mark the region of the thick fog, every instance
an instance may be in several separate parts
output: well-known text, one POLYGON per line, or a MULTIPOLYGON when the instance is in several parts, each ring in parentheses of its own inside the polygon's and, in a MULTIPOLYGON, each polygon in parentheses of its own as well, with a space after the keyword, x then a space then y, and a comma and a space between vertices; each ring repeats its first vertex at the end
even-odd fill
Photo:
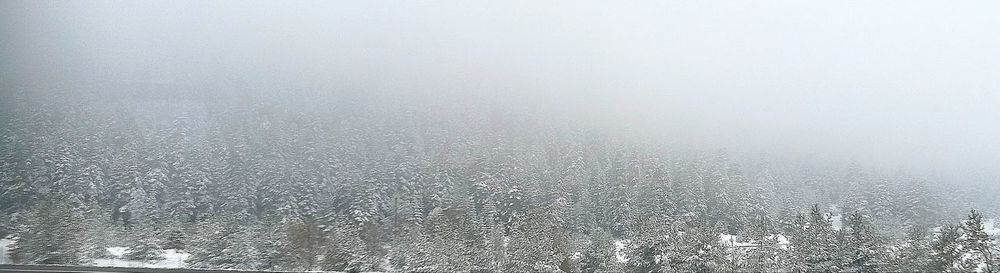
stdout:
POLYGON ((433 102, 484 109, 532 113, 538 119, 621 132, 625 136, 695 149, 724 149, 739 154, 769 153, 787 157, 842 161, 852 160, 939 177, 948 182, 996 185, 1000 176, 1000 53, 1000 17, 995 16, 1000 3, 992 1, 910 1, 900 2, 830 1, 273 1, 3 1, 0 5, 3 92, 46 83, 93 85, 126 82, 202 85, 312 99, 334 92, 359 92, 385 99, 387 104, 414 107, 433 102))

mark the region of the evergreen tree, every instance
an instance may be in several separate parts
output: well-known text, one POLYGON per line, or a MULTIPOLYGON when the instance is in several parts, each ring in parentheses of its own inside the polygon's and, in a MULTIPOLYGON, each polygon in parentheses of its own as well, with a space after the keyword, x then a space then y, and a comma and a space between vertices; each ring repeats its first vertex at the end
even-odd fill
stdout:
POLYGON ((956 272, 956 270, 961 270, 965 267, 962 263, 961 229, 957 226, 947 225, 940 228, 940 231, 931 245, 932 255, 931 265, 930 269, 936 272, 956 272))
POLYGON ((116 246, 116 243, 120 243, 122 237, 118 228, 113 226, 107 214, 101 211, 97 210, 83 214, 82 230, 78 238, 81 242, 82 250, 81 250, 85 260, 104 258, 108 258, 112 257, 111 253, 106 248, 116 246))
POLYGON ((157 235, 161 234, 151 221, 144 220, 128 229, 129 236, 127 236, 129 242, 128 249, 124 256, 126 259, 140 261, 155 261, 163 259, 162 239, 157 235))
POLYGON ((581 272, 588 273, 608 272, 615 271, 619 268, 615 251, 616 247, 614 243, 614 239, 608 231, 598 229, 591 232, 590 236, 588 236, 589 242, 587 242, 579 262, 581 272))
POLYGON ((982 215, 978 210, 972 209, 966 219, 962 224, 961 228, 963 232, 963 236, 961 243, 963 250, 971 256, 970 262, 974 264, 969 267, 982 268, 982 272, 993 273, 996 261, 995 256, 996 252, 993 239, 990 235, 985 232, 985 227, 983 223, 982 215))
POLYGON ((917 227, 911 227, 904 242, 891 262, 888 266, 887 271, 900 272, 916 272, 925 271, 944 272, 944 268, 939 267, 934 264, 934 258, 928 233, 926 229, 917 227))
POLYGON ((161 247, 158 238, 151 236, 141 236, 141 235, 134 238, 128 248, 128 252, 125 253, 124 258, 131 260, 142 261, 155 261, 162 260, 163 251, 161 247))
POLYGON ((257 265, 253 255, 255 251, 250 243, 252 242, 250 230, 242 229, 242 225, 231 219, 221 219, 213 218, 199 223, 197 233, 187 249, 191 255, 186 261, 188 265, 197 268, 226 269, 252 269, 257 265))
POLYGON ((376 270, 375 265, 366 255, 365 244, 360 239, 358 235, 341 226, 335 226, 325 230, 325 243, 322 247, 323 258, 320 262, 320 268, 324 270, 355 272, 359 272, 376 270))
POLYGON ((561 267, 566 267, 570 259, 568 235, 557 220, 550 212, 536 207, 523 216, 515 220, 509 244, 507 249, 510 259, 503 271, 536 272, 548 272, 559 271, 561 267))
POLYGON ((259 265, 257 269, 270 270, 290 271, 297 269, 292 262, 290 254, 292 252, 285 223, 273 217, 266 217, 257 224, 254 230, 256 238, 252 240, 256 245, 254 248, 258 250, 256 257, 259 265))
POLYGON ((11 248, 10 254, 13 262, 23 264, 78 264, 84 256, 80 239, 78 235, 82 230, 78 224, 82 221, 81 217, 74 212, 69 203, 59 200, 42 200, 19 221, 19 226, 15 234, 16 241, 11 248))
POLYGON ((849 272, 878 272, 881 264, 883 263, 885 257, 883 240, 877 233, 874 226, 870 223, 866 216, 856 211, 847 215, 846 220, 846 224, 840 231, 839 240, 842 250, 840 258, 842 262, 841 270, 849 272))
POLYGON ((287 229, 289 245, 289 253, 287 253, 289 263, 288 267, 297 270, 314 270, 318 266, 319 258, 326 243, 326 239, 325 232, 321 226, 315 219, 306 218, 289 221, 287 224, 287 229))
POLYGON ((944 227, 936 236, 919 235, 959 214, 975 194, 934 187, 930 179, 897 174, 891 176, 853 161, 846 169, 803 162, 774 162, 767 158, 741 166, 724 153, 678 153, 593 132, 533 122, 503 113, 488 117, 414 109, 383 109, 349 96, 322 104, 246 97, 246 101, 170 99, 140 105, 108 104, 74 95, 0 100, 0 203, 0 236, 15 239, 13 254, 20 262, 85 263, 90 259, 108 257, 107 247, 129 247, 128 259, 156 260, 165 248, 191 252, 189 265, 198 267, 282 270, 403 271, 437 270, 503 272, 513 270, 550 271, 757 271, 995 271, 997 251, 978 212, 957 227, 944 227), (839 232, 821 207, 840 211, 858 211, 866 214, 846 214, 839 232), (720 235, 734 235, 733 244, 720 245, 720 235), (812 210, 795 217, 797 210, 814 203, 812 210))
POLYGON ((157 224, 161 225, 159 237, 161 238, 161 245, 163 249, 169 249, 184 250, 189 242, 190 238, 188 224, 182 222, 175 219, 166 219, 157 224))
POLYGON ((653 248, 640 249, 640 257, 646 261, 659 259, 658 265, 647 272, 670 272, 674 271, 687 272, 707 272, 724 271, 724 249, 719 243, 720 230, 716 227, 707 224, 704 219, 693 217, 687 217, 667 226, 673 229, 665 243, 658 246, 660 254, 657 255, 653 248))
POLYGON ((795 271, 808 272, 831 272, 840 270, 836 255, 837 247, 835 235, 829 215, 821 211, 818 205, 813 205, 807 214, 799 214, 796 218, 793 225, 787 229, 791 242, 791 269, 795 271))
POLYGON ((778 271, 781 267, 783 262, 782 258, 784 250, 778 240, 778 230, 774 227, 772 222, 764 215, 759 215, 750 227, 749 238, 754 245, 747 253, 745 261, 740 263, 744 270, 750 272, 771 272, 778 271))

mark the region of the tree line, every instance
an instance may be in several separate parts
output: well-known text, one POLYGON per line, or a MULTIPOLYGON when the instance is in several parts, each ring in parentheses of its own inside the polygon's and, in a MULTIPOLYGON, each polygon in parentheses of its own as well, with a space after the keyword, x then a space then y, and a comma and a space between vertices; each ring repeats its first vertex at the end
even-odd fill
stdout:
POLYGON ((484 113, 447 109, 382 107, 352 98, 324 100, 322 105, 263 99, 145 99, 139 96, 107 101, 98 93, 70 92, 63 96, 16 93, 4 99, 0 171, 0 234, 15 239, 12 256, 16 262, 74 264, 110 256, 105 247, 127 245, 129 260, 156 260, 164 249, 179 249, 191 254, 186 264, 193 267, 282 270, 539 272, 671 271, 820 272, 949 271, 995 270, 997 245, 987 232, 983 213, 971 210, 964 192, 939 188, 940 183, 902 172, 888 173, 856 163, 832 166, 805 161, 733 158, 724 151, 684 151, 618 138, 614 134, 567 125, 552 124, 509 113, 484 113), (729 242, 719 241, 722 234, 734 235, 729 242))

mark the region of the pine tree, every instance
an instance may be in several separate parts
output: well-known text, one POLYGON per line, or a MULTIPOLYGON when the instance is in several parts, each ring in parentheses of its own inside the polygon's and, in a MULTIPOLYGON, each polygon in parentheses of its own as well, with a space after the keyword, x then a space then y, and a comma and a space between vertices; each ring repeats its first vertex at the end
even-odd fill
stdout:
POLYGON ((18 229, 15 233, 16 242, 11 248, 10 254, 13 262, 23 264, 78 264, 83 257, 81 242, 78 234, 83 230, 78 225, 82 219, 74 212, 69 203, 59 200, 42 200, 20 221, 18 229))
POLYGON ((232 219, 224 219, 212 218, 199 223, 197 233, 187 249, 191 255, 186 261, 188 265, 197 268, 228 269, 251 269, 255 267, 254 250, 250 239, 252 235, 249 230, 240 228, 244 225, 232 219))
POLYGON ((429 270, 435 266, 432 261, 431 252, 430 238, 426 231, 423 227, 412 227, 405 232, 407 232, 397 244, 395 244, 391 252, 390 261, 394 268, 402 272, 417 272, 421 270, 429 270))
POLYGON ((191 230, 190 225, 182 222, 176 219, 171 218, 159 223, 163 227, 159 229, 162 232, 158 235, 161 239, 161 245, 163 249, 167 249, 184 250, 189 243, 191 230))
POLYGON ((156 237, 148 236, 137 236, 128 247, 128 252, 125 253, 124 258, 131 260, 142 261, 156 261, 164 259, 162 256, 163 252, 159 241, 156 237))
POLYGON ((290 252, 287 254, 289 258, 290 267, 296 270, 314 270, 318 265, 319 257, 323 252, 324 245, 327 243, 323 228, 316 220, 309 218, 291 220, 287 224, 287 229, 290 252))
POLYGON ((905 241, 887 268, 887 271, 898 272, 913 272, 928 271, 943 272, 944 269, 934 265, 934 259, 930 241, 928 240, 929 235, 926 229, 917 227, 911 227, 907 232, 905 241))
POLYGON ((870 223, 866 216, 856 211, 847 215, 845 227, 840 230, 839 239, 842 251, 840 257, 842 264, 840 267, 842 271, 853 272, 879 272, 879 265, 883 263, 885 257, 883 240, 877 233, 874 226, 870 223))
POLYGON ((586 273, 592 273, 616 271, 616 269, 619 269, 615 249, 614 239, 610 232, 600 229, 596 229, 588 236, 589 241, 581 254, 580 263, 580 271, 586 273))
POLYGON ((665 264, 669 259, 663 257, 672 251, 667 247, 680 247, 680 241, 670 241, 679 237, 675 232, 677 228, 673 219, 663 216, 651 216, 653 217, 639 219, 635 229, 627 238, 629 243, 627 248, 624 251, 627 262, 624 268, 628 271, 641 272, 659 272, 662 268, 670 266, 665 264))
POLYGON ((340 226, 334 226, 324 231, 324 244, 322 247, 323 258, 319 263, 319 267, 324 270, 355 272, 369 271, 374 270, 374 265, 366 256, 367 252, 365 248, 365 243, 359 238, 358 234, 340 226))
POLYGON ((992 237, 985 232, 985 228, 983 223, 982 214, 978 211, 972 208, 966 220, 962 223, 961 228, 964 234, 961 243, 963 250, 970 254, 975 267, 982 267, 982 272, 989 273, 993 273, 995 265, 995 248, 992 237))
POLYGON ((128 237, 130 242, 128 249, 124 256, 127 259, 141 261, 155 261, 163 259, 162 255, 163 251, 161 239, 157 236, 159 233, 153 223, 148 220, 145 220, 140 223, 130 228, 128 237))
POLYGON ((745 270, 749 272, 772 272, 777 271, 781 268, 782 262, 781 258, 784 251, 779 244, 777 231, 768 217, 760 214, 750 227, 749 238, 751 243, 756 244, 747 253, 745 261, 740 263, 745 270))
POLYGON ((569 240, 568 235, 558 221, 549 211, 539 208, 535 208, 530 210, 522 217, 515 220, 507 252, 510 258, 508 264, 504 267, 504 271, 542 271, 546 272, 557 271, 569 260, 569 240))
POLYGON ((292 252, 288 235, 289 235, 285 228, 286 225, 274 216, 266 217, 257 224, 254 233, 257 237, 253 241, 256 245, 255 249, 259 249, 256 256, 259 265, 257 269, 268 270, 289 271, 298 269, 292 263, 289 253, 292 252))
POLYGON ((95 210, 83 215, 82 229, 81 234, 77 237, 81 240, 82 252, 85 260, 108 258, 113 255, 106 249, 120 242, 122 236, 110 221, 108 214, 99 210, 95 210))
POLYGON ((903 216, 905 226, 927 229, 932 227, 939 218, 939 213, 938 208, 934 204, 939 202, 930 190, 923 179, 906 179, 910 182, 902 187, 903 193, 899 195, 902 199, 900 205, 903 216))
POLYGON ((836 258, 837 248, 835 235, 829 215, 821 211, 818 205, 813 205, 807 215, 799 214, 796 218, 792 226, 788 228, 791 242, 791 269, 796 271, 809 272, 827 272, 839 270, 836 258))
POLYGON ((962 238, 961 229, 957 226, 947 225, 940 228, 940 231, 931 245, 932 255, 931 267, 929 269, 935 272, 955 272, 956 269, 960 270, 965 267, 961 262, 962 255, 961 236, 962 238))
POLYGON ((495 224, 489 228, 486 240, 486 247, 487 255, 486 264, 482 266, 485 271, 490 272, 502 272, 503 266, 509 262, 506 246, 507 246, 507 238, 504 234, 504 231, 502 226, 495 224))
POLYGON ((707 224, 703 219, 696 217, 685 217, 674 221, 665 221, 656 229, 661 229, 654 244, 635 244, 635 254, 629 256, 626 271, 651 272, 710 272, 724 270, 724 249, 719 243, 720 230, 716 227, 707 224))
POLYGON ((484 248, 483 240, 475 230, 462 211, 450 210, 436 208, 428 218, 421 237, 425 238, 426 242, 425 249, 416 250, 421 255, 416 260, 423 260, 412 270, 423 271, 463 272, 472 270, 473 263, 473 252, 484 248))

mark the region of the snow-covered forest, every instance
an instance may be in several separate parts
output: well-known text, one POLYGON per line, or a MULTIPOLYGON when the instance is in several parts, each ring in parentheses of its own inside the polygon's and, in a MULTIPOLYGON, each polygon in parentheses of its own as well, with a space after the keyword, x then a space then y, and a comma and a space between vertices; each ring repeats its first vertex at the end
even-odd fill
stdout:
MULTIPOLYGON (((1000 1, 598 1, 592 0, 472 1, 0 0, 0 263, 273 271, 400 272, 581 272, 1000 272, 1000 27, 1000 1)), ((4 266, 1 270, 52 270, 37 266, 4 266)))
POLYGON ((972 202, 975 189, 941 188, 937 182, 896 170, 880 170, 852 162, 836 166, 764 157, 736 158, 721 150, 680 152, 617 138, 612 134, 540 122, 517 113, 481 114, 477 111, 378 107, 360 95, 320 102, 224 98, 204 89, 201 96, 151 96, 173 86, 115 86, 116 91, 59 90, 43 95, 16 91, 3 98, 1 235, 11 239, 10 258, 15 263, 87 264, 110 257, 109 248, 119 248, 126 260, 157 262, 165 251, 186 253, 185 266, 200 268, 430 272, 649 272, 682 271, 712 272, 839 271, 961 271, 996 265, 997 245, 991 220, 997 208, 972 202))

